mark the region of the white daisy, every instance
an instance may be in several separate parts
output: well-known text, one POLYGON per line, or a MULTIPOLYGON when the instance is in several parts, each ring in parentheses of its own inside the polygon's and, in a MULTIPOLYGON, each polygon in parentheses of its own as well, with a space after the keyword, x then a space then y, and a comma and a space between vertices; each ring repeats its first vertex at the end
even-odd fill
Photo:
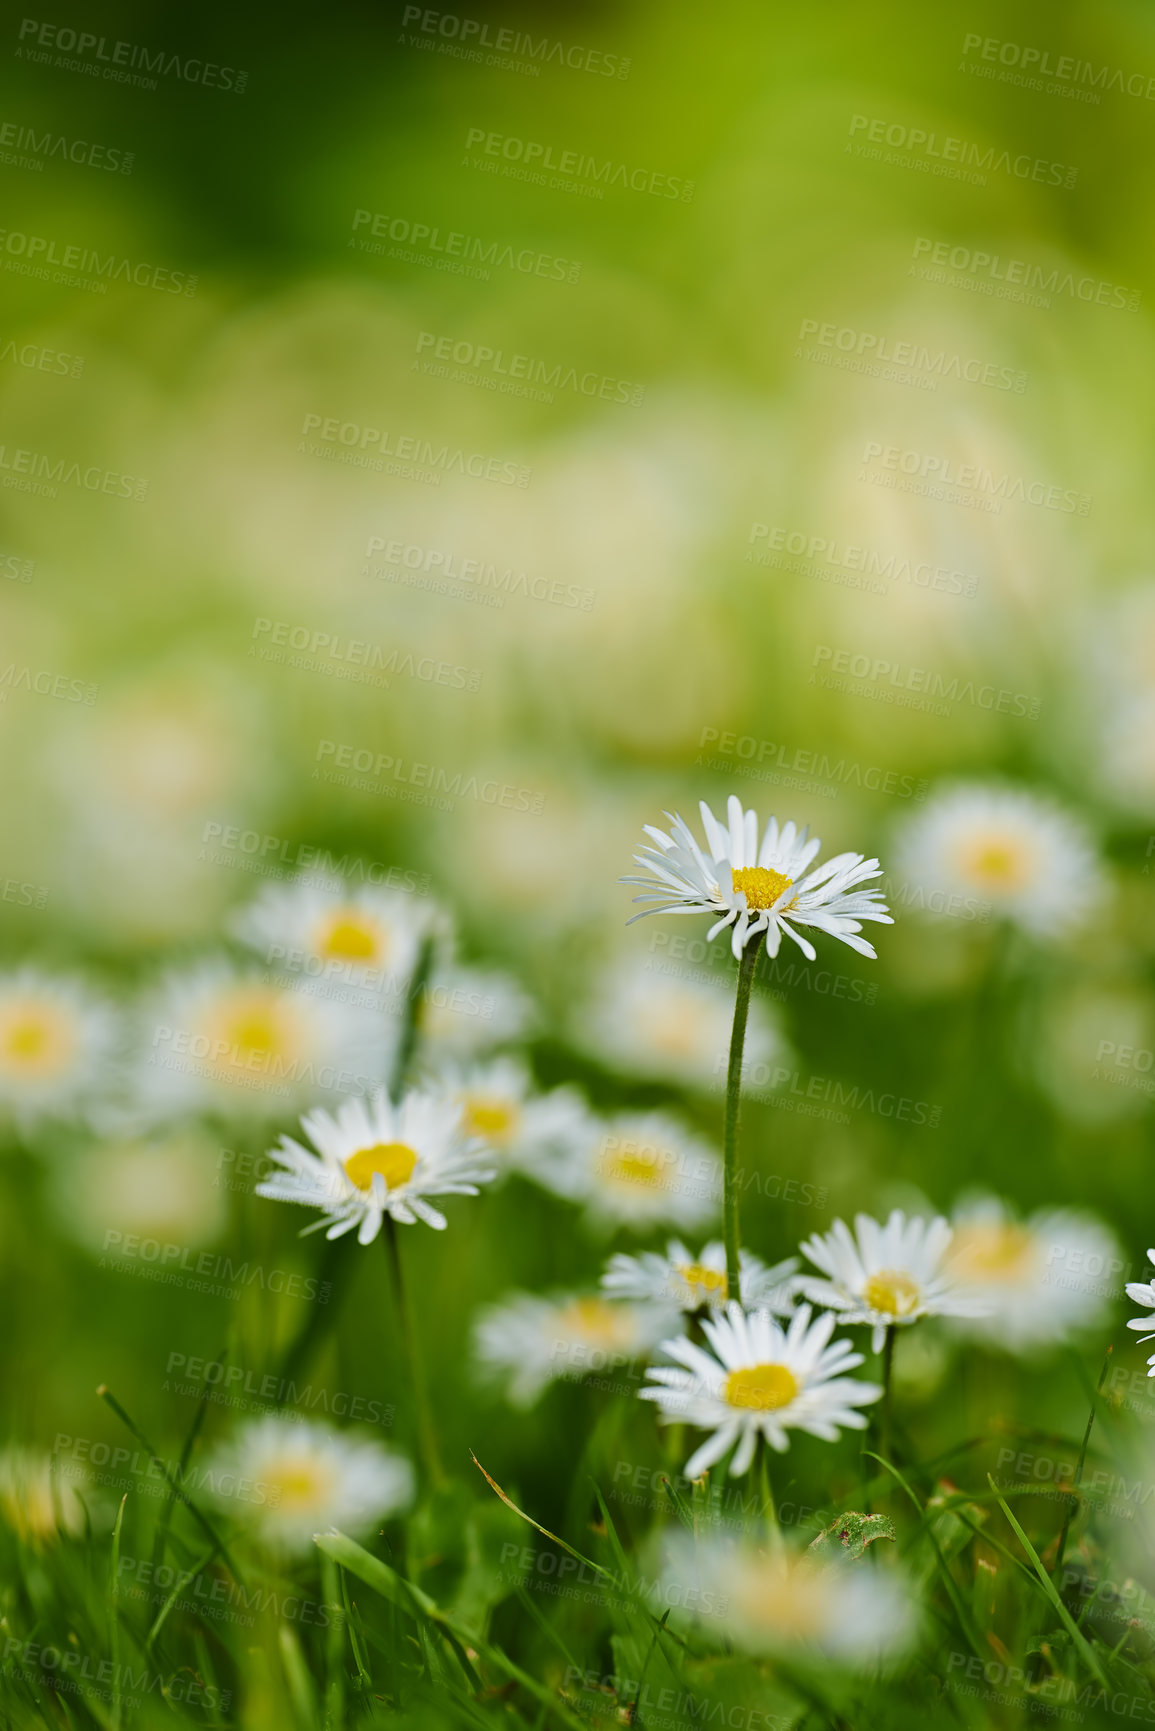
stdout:
POLYGON ((901 1210, 893 1210, 885 1225, 860 1212, 855 1218, 855 1234, 838 1218, 827 1235, 815 1234, 800 1246, 803 1252, 828 1278, 801 1275, 798 1285, 806 1298, 836 1313, 842 1324, 871 1324, 873 1351, 880 1352, 888 1327, 910 1324, 927 1315, 973 1315, 987 1308, 983 1299, 960 1292, 944 1270, 944 1259, 951 1240, 951 1227, 944 1217, 908 1219, 901 1210))
POLYGON ((941 789, 906 825, 899 839, 896 865, 900 875, 929 894, 984 899, 995 912, 1036 938, 1056 934, 1082 923, 1104 896, 1105 879, 1086 826, 1046 797, 1021 788, 988 783, 963 783, 941 789))
MULTIPOLYGON (((728 1298, 725 1245, 720 1241, 709 1242, 696 1257, 678 1239, 671 1239, 664 1255, 646 1251, 639 1255, 613 1254, 602 1277, 602 1289, 614 1297, 673 1304, 682 1312, 692 1313, 704 1307, 718 1311, 728 1298)), ((793 1257, 771 1267, 743 1248, 739 1253, 742 1304, 748 1309, 765 1309, 788 1316, 794 1305, 798 1259, 793 1257)))
POLYGON ((952 1240, 943 1267, 956 1289, 983 1302, 986 1310, 954 1321, 954 1331, 1023 1356, 1063 1342, 1072 1332, 1101 1324, 1109 1310, 1123 1262, 1116 1240, 1103 1224, 1090 1215, 1063 1209, 1042 1209, 1021 1221, 1001 1198, 974 1195, 954 1211, 952 1240))
POLYGON ((85 1531, 90 1515, 98 1515, 100 1511, 92 1509, 89 1472, 85 1466, 15 1445, 0 1451, 0 1517, 23 1541, 39 1547, 65 1536, 78 1536, 85 1531))
POLYGON ((378 1014, 344 1002, 270 984, 259 974, 215 959, 167 976, 142 1008, 141 1053, 136 1064, 135 1093, 144 1117, 176 1116, 199 1110, 254 1116, 279 1116, 324 1097, 370 1090, 385 1079, 396 1042, 396 1026, 378 1014))
POLYGON ((423 1046, 434 1058, 469 1059, 525 1037, 534 1018, 534 1004, 512 977, 500 971, 454 965, 437 967, 420 1000, 418 1022, 423 1046))
POLYGON ((281 1553, 304 1554, 312 1552, 314 1534, 334 1527, 352 1536, 363 1536, 380 1520, 406 1507, 412 1500, 415 1479, 409 1461, 375 1441, 347 1435, 319 1422, 303 1422, 271 1414, 245 1427, 232 1443, 218 1451, 205 1468, 205 1488, 240 1520, 250 1520, 263 1543, 281 1553))
POLYGON ((644 1388, 640 1397, 658 1402, 662 1423, 682 1422, 714 1432, 685 1465, 685 1477, 698 1478, 737 1444, 729 1472, 736 1477, 750 1468, 759 1434, 779 1453, 788 1448, 788 1430, 800 1429, 829 1442, 837 1440, 839 1427, 865 1429, 867 1420, 857 1409, 881 1397, 882 1388, 844 1375, 864 1361, 847 1340, 829 1341, 837 1320, 829 1311, 813 1321, 810 1305, 799 1306, 785 1328, 765 1310, 745 1313, 737 1303, 729 1302, 724 1315, 702 1322, 710 1352, 688 1339, 667 1339, 661 1349, 682 1368, 652 1367, 648 1373, 654 1386, 644 1388))
MULTIPOLYGON (((1144 1283, 1132 1282, 1126 1283, 1125 1290, 1127 1296, 1140 1305, 1149 1313, 1155 1309, 1155 1281, 1144 1283)), ((1149 1314, 1138 1318, 1129 1319, 1127 1323, 1128 1329, 1139 1332, 1141 1341, 1145 1342, 1155 1337, 1155 1317, 1149 1314)), ((1155 1354, 1147 1360, 1149 1366, 1148 1377, 1155 1377, 1155 1354)), ((1149 1262, 1155 1265, 1155 1250, 1148 1249, 1147 1254, 1149 1262)))
MULTIPOLYGON (((673 963, 666 973, 659 959, 623 956, 605 968, 592 997, 573 1020, 578 1042, 616 1070, 646 1078, 705 1088, 713 1085, 728 1056, 733 1016, 733 988, 724 980, 700 980, 679 975, 673 963)), ((788 1049, 765 1003, 755 996, 750 1005, 744 1052, 744 1071, 785 1061, 788 1049)))
POLYGON ((97 1253, 121 1239, 108 1235, 129 1233, 187 1246, 213 1243, 227 1223, 228 1195, 222 1184, 222 1151, 200 1130, 174 1127, 170 1133, 139 1140, 108 1139, 83 1148, 53 1163, 51 1196, 53 1208, 63 1230, 80 1244, 97 1253))
POLYGON ((347 980, 377 984, 387 979, 403 980, 411 974, 422 938, 432 922, 430 905, 400 891, 369 885, 338 896, 306 877, 287 884, 272 884, 234 918, 232 929, 238 940, 261 954, 266 963, 285 962, 347 980))
POLYGON ((606 1120, 589 1119, 585 1136, 566 1151, 563 1159, 554 1160, 534 1174, 545 1187, 583 1206, 592 1223, 600 1228, 623 1224, 640 1231, 666 1222, 690 1230, 717 1217, 722 1193, 722 1166, 715 1149, 664 1113, 620 1113, 606 1120))
POLYGON ((474 1352, 486 1378, 500 1383, 510 1404, 523 1409, 532 1405, 550 1381, 602 1374, 637 1375, 637 1365, 677 1324, 677 1316, 669 1305, 614 1303, 599 1295, 514 1293, 481 1311, 474 1324, 474 1352))
POLYGON ((484 1143, 499 1171, 520 1171, 532 1176, 541 1172, 547 1165, 565 1161, 569 1152, 588 1138, 591 1119, 587 1105, 577 1088, 563 1087, 535 1095, 530 1072, 522 1060, 503 1055, 480 1065, 447 1067, 432 1085, 460 1107, 464 1131, 484 1143))
POLYGON ((119 1043, 118 1020, 111 1007, 79 979, 52 975, 31 966, 0 976, 0 1104, 27 1130, 46 1120, 75 1119, 89 1122, 108 1086, 109 1074, 119 1043))
MULTIPOLYGON (((446 1217, 426 1200, 429 1196, 478 1194, 478 1186, 495 1176, 479 1141, 464 1134, 460 1105, 415 1089, 394 1105, 383 1091, 345 1101, 335 1115, 318 1108, 302 1117, 302 1126, 319 1153, 314 1153, 286 1135, 269 1154, 284 1170, 255 1186, 258 1196, 319 1208, 330 1223, 325 1236, 332 1240, 356 1228, 362 1246, 376 1238, 386 1214, 406 1225, 420 1220, 439 1230, 447 1227, 446 1217)), ((324 1217, 306 1230, 317 1230, 326 1224, 324 1217)))
POLYGON ((909 1648, 918 1628, 915 1605, 906 1575, 892 1567, 880 1568, 865 1560, 849 1563, 837 1556, 829 1561, 784 1543, 768 1549, 725 1535, 697 1535, 678 1528, 667 1534, 654 1596, 659 1608, 685 1607, 702 1629, 755 1655, 771 1655, 803 1663, 856 1667, 898 1657, 909 1648))
POLYGON ((731 945, 737 958, 754 935, 765 931, 767 954, 776 956, 785 931, 811 960, 817 959, 814 947, 793 928, 797 924, 822 930, 872 959, 876 952, 859 934, 862 919, 893 923, 877 887, 862 889, 855 887, 882 875, 878 860, 851 853, 840 854, 809 872, 822 844, 790 821, 781 829, 772 816, 759 845, 759 819, 732 794, 727 802, 728 826, 723 828, 704 801, 699 804, 707 844, 704 852, 681 817, 666 813, 672 824, 672 834, 648 825, 643 827, 656 845, 634 856, 650 876, 629 876, 621 880, 647 891, 633 900, 658 903, 632 918, 658 912, 718 914, 706 938, 732 926, 731 945))

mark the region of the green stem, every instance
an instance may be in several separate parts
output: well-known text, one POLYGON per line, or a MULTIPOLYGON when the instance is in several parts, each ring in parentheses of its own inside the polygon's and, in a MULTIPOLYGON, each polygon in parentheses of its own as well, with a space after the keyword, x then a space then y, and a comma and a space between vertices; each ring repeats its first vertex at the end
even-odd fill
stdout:
MULTIPOLYGON (((1079 1500, 1077 1493, 1081 1483, 1089 1441, 1095 1418, 1095 1404, 1091 1402, 1073 1482, 1073 1490, 1067 1505, 1057 1547, 1055 1564, 1052 1573, 1055 1578, 1060 1575, 1070 1528, 1079 1500)), ((1113 1347, 1108 1346, 1098 1381, 1096 1393, 1101 1393, 1113 1353, 1113 1347)))
POLYGON ((728 1064, 723 1138, 724 1175, 723 1225, 726 1259, 728 1297, 741 1303, 739 1249, 738 1154, 738 1138, 743 1052, 752 986, 765 935, 760 932, 745 945, 740 961, 728 1064))
POLYGON ((432 972, 435 944, 433 936, 426 936, 422 941, 409 984, 405 1015, 394 1058, 393 1072, 389 1083, 389 1097, 395 1105, 400 1102, 417 1045, 421 1004, 432 972))
POLYGON ((893 1365, 897 1328, 892 1325, 887 1327, 883 1350, 883 1392, 881 1414, 880 1441, 879 1451, 886 1459, 890 1458, 892 1415, 893 1365))
POLYGON ((782 1537, 770 1474, 770 1448, 765 1436, 760 1435, 758 1441, 760 1487, 761 1491, 762 1511, 765 1518, 768 1536, 773 1546, 781 1545, 782 1537))
POLYGON ((384 1238, 386 1243, 398 1322, 415 1409, 419 1441, 428 1474, 434 1485, 442 1484, 444 1479, 422 1359, 419 1352, 402 1271, 396 1223, 391 1214, 386 1214, 384 1220, 384 1238))

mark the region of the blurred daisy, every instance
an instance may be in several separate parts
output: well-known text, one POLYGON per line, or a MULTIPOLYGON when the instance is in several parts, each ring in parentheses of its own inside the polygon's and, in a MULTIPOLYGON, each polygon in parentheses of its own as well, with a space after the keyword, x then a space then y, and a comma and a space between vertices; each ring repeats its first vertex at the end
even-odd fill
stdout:
POLYGON ((213 960, 167 976, 142 1011, 147 1052, 136 1064, 136 1096, 145 1115, 177 1115, 200 1110, 263 1116, 278 1115, 317 1099, 319 1095, 370 1089, 383 1080, 396 1038, 394 1026, 373 1012, 337 1000, 271 985, 259 974, 213 960))
POLYGON ((823 1560, 783 1543, 769 1550, 722 1534, 706 1537, 675 1529, 667 1537, 654 1595, 660 1607, 685 1607, 703 1629, 712 1629, 719 1642, 732 1643, 752 1654, 851 1667, 870 1666, 899 1656, 909 1649, 917 1629, 915 1606, 905 1575, 892 1568, 878 1568, 865 1561, 823 1560))
POLYGON ((862 919, 893 923, 877 887, 862 889, 856 887, 882 874, 877 860, 849 852, 808 871, 822 844, 790 821, 781 829, 772 816, 759 845, 759 819, 732 794, 727 803, 728 826, 723 828, 704 801, 699 804, 707 844, 704 852, 681 817, 670 814, 672 834, 648 825, 644 829, 656 845, 635 855, 635 861, 651 875, 622 878, 648 892, 633 899, 658 903, 632 918, 660 912, 717 914, 707 939, 732 926, 731 950, 737 958, 754 935, 765 931, 767 954, 777 956, 783 931, 814 961, 817 951, 793 928, 796 924, 824 931, 872 959, 876 952, 859 934, 862 919))
POLYGON ((646 1356, 678 1323, 670 1305, 614 1303, 598 1295, 513 1293, 499 1303, 482 1309, 474 1325, 474 1354, 487 1379, 501 1383, 506 1399, 517 1408, 531 1407, 549 1382, 558 1379, 572 1380, 607 1371, 630 1373, 634 1360, 646 1356))
POLYGON ((952 1237, 950 1225, 943 1217, 907 1219, 901 1210, 894 1210, 884 1226, 866 1214, 856 1215, 854 1236, 840 1218, 826 1235, 815 1234, 800 1246, 803 1252, 827 1277, 800 1276, 798 1286, 806 1298, 836 1313, 842 1324, 868 1324, 873 1328, 872 1350, 881 1351, 888 1327, 910 1324, 927 1315, 970 1315, 987 1308, 979 1297, 961 1294, 944 1270, 944 1258, 952 1237))
POLYGON ((478 1195, 478 1186, 495 1176, 479 1142, 464 1133, 460 1105, 420 1091, 411 1091, 395 1106, 383 1092, 347 1100, 334 1115, 318 1108, 300 1120, 318 1154, 285 1135, 269 1156, 284 1169, 256 1186, 258 1196, 321 1208, 324 1217, 305 1231, 320 1230, 329 1221, 325 1236, 332 1240, 357 1228, 358 1241, 365 1246, 378 1236, 385 1214, 406 1225, 420 1220, 439 1230, 447 1227, 446 1217, 426 1199, 434 1195, 478 1195))
MULTIPOLYGON (((1140 1305, 1149 1313, 1144 1316, 1127 1320, 1128 1330, 1139 1331, 1142 1343, 1155 1337, 1155 1317, 1150 1314, 1155 1308, 1155 1282, 1130 1282, 1125 1285, 1126 1295, 1140 1305)), ((1155 1377, 1155 1354, 1147 1360, 1149 1366, 1148 1377, 1155 1377)), ((1149 1248, 1147 1254, 1149 1262, 1155 1265, 1155 1250, 1149 1248)))
POLYGON ((306 878, 284 885, 270 885, 233 920, 234 935, 269 962, 299 953, 304 967, 312 960, 353 981, 368 978, 406 978, 412 971, 422 937, 429 926, 431 909, 413 896, 372 885, 338 897, 306 878))
POLYGON ((524 1038, 533 1020, 534 1005, 513 978, 499 971, 452 965, 436 969, 419 1005, 418 1024, 424 1045, 433 1057, 467 1059, 524 1038))
POLYGON ((210 1460, 205 1470, 205 1487, 240 1520, 250 1519, 264 1543, 281 1553, 311 1554, 314 1535, 334 1527, 352 1536, 365 1535, 376 1523, 406 1507, 413 1500, 414 1476, 409 1461, 378 1443, 341 1433, 327 1425, 270 1415, 248 1425, 210 1460))
POLYGON ((721 1161, 711 1146, 663 1113, 623 1114, 601 1121, 590 1118, 586 1135, 561 1158, 535 1174, 544 1186, 583 1206, 597 1227, 625 1225, 640 1231, 665 1222, 691 1230, 717 1217, 721 1196, 721 1161))
POLYGON ((1036 938, 1056 934, 1081 923, 1104 896, 1105 880, 1086 826, 1045 797, 1024 789, 985 783, 964 783, 943 789, 906 823, 898 843, 897 870, 925 892, 985 899, 994 911, 1036 938))
POLYGON ((53 1208, 63 1230, 78 1242, 97 1253, 108 1248, 109 1232, 129 1233, 190 1246, 211 1243, 227 1224, 227 1183, 221 1181, 232 1169, 230 1152, 222 1165, 222 1149, 194 1129, 175 1131, 143 1140, 106 1140, 53 1164, 53 1208))
MULTIPOLYGON (((728 1299, 725 1246, 721 1241, 710 1242, 695 1257, 679 1239, 670 1240, 665 1255, 649 1252, 635 1256, 621 1253, 612 1256, 602 1278, 602 1289, 612 1296, 675 1305, 679 1311, 691 1313, 704 1307, 718 1311, 728 1299)), ((745 1249, 739 1252, 742 1305, 747 1309, 765 1309, 788 1316, 793 1309, 798 1259, 794 1257, 770 1267, 745 1249)))
MULTIPOLYGON (((725 1062, 729 1047, 733 1015, 733 992, 727 983, 678 976, 672 963, 668 974, 656 958, 644 963, 633 957, 623 957, 605 969, 592 998, 573 1021, 578 1042, 616 1070, 650 1079, 670 1081, 682 1086, 710 1087, 717 1079, 719 1059, 725 1062)), ((765 1004, 755 997, 750 1005, 744 1054, 744 1071, 784 1060, 787 1048, 765 1004)))
POLYGON ((839 1428, 864 1429, 868 1421, 857 1409, 881 1397, 882 1388, 844 1375, 864 1361, 845 1339, 829 1343, 837 1319, 829 1311, 813 1321, 809 1304, 797 1308, 785 1329, 766 1311, 745 1312, 731 1301, 724 1314, 702 1323, 710 1351, 686 1339, 667 1339, 661 1348, 681 1368, 652 1367, 648 1373, 653 1385, 641 1391, 641 1398, 658 1402, 661 1423, 685 1423, 714 1432, 685 1465, 686 1478, 698 1478, 737 1444, 729 1472, 736 1477, 750 1468, 759 1434, 779 1453, 788 1447, 788 1430, 797 1428, 827 1441, 837 1441, 839 1428))
POLYGON ((1067 1210, 1043 1209, 1020 1221, 1002 1199, 990 1195, 970 1197, 954 1211, 952 1239, 943 1268, 957 1291, 981 1301, 985 1310, 954 1321, 954 1331, 1023 1356, 1062 1342, 1073 1332, 1099 1324, 1107 1315, 1123 1263, 1116 1241, 1108 1229, 1092 1216, 1067 1210))
POLYGON ((108 1085, 109 1069, 118 1045, 118 1022, 111 1008, 83 982, 27 967, 0 976, 0 1108, 6 1109, 25 1129, 50 1119, 88 1119, 108 1085))
POLYGON ((0 1516, 19 1538, 35 1546, 41 1546, 65 1536, 77 1536, 85 1531, 90 1510, 86 1509, 89 1481, 87 1469, 79 1463, 62 1463, 59 1458, 17 1446, 11 1446, 0 1452, 0 1516))
POLYGON ((565 1160, 568 1152, 589 1138, 591 1117, 582 1095, 572 1086, 535 1095, 530 1071, 521 1060, 503 1055, 484 1064, 446 1069, 434 1085, 459 1107, 465 1132, 483 1142, 501 1171, 519 1170, 534 1176, 550 1163, 565 1160))

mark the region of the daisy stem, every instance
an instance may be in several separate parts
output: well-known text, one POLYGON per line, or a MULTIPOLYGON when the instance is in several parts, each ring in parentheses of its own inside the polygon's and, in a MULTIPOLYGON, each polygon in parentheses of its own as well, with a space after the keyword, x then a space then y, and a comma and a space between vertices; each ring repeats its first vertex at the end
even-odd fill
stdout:
POLYGON ((434 950, 434 939, 427 935, 422 941, 409 984, 404 1019, 395 1055, 389 1090, 390 1099, 397 1105, 401 1099, 417 1045, 421 1002, 431 974, 434 950))
POLYGON ((726 1259, 728 1297, 741 1303, 740 1285, 738 1199, 738 1139, 742 1062, 751 993, 756 969, 765 934, 757 933, 744 947, 740 961, 728 1064, 723 1139, 724 1175, 723 1224, 726 1259))
POLYGON ((883 1395, 882 1399, 879 1452, 886 1459, 890 1459, 892 1408, 893 1365, 897 1328, 892 1325, 887 1327, 884 1341, 882 1370, 883 1376, 883 1395))
POLYGON ((445 1475, 442 1467, 422 1359, 419 1351, 402 1270, 396 1222, 391 1214, 386 1213, 383 1224, 398 1322, 414 1404, 420 1446, 429 1478, 435 1486, 443 1485, 445 1475))
POLYGON ((764 1435, 760 1435, 758 1443, 760 1487, 761 1491, 762 1509, 770 1539, 777 1544, 782 1539, 770 1474, 770 1447, 764 1435))

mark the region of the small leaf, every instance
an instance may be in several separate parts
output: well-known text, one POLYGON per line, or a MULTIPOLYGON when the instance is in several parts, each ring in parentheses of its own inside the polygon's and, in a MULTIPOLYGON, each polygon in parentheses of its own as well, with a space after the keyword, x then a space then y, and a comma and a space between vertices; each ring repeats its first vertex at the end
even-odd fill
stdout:
POLYGON ((896 1531, 893 1520, 881 1514, 865 1514, 849 1511, 834 1520, 809 1545, 808 1550, 826 1558, 839 1551, 852 1560, 860 1558, 870 1544, 880 1539, 896 1540, 896 1531))

